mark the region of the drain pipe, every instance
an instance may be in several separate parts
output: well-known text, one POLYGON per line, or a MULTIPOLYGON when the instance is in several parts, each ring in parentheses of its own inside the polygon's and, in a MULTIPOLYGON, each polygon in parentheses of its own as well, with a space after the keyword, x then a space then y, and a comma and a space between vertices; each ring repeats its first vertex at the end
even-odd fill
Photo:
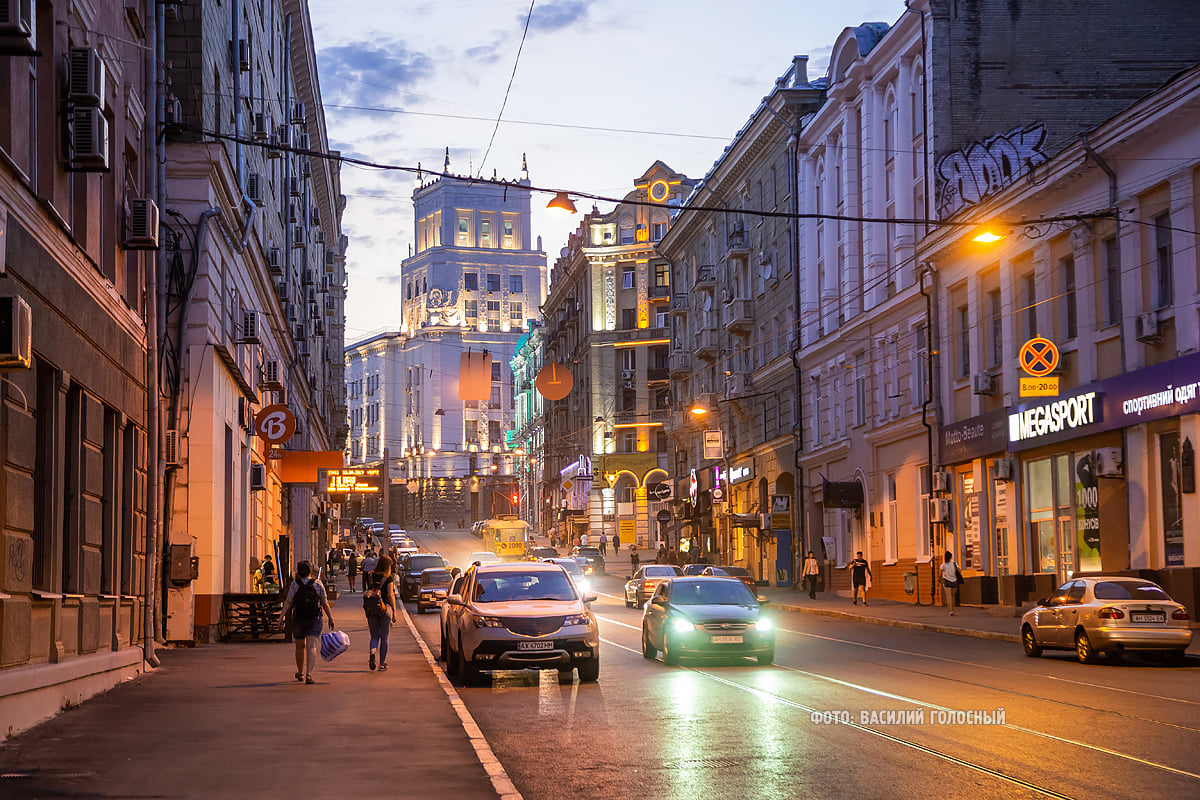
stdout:
MULTIPOLYGON (((927 382, 926 397, 922 404, 921 424, 926 428, 927 442, 927 455, 930 474, 929 479, 930 499, 933 495, 934 449, 934 428, 929 419, 930 406, 934 406, 934 419, 937 420, 937 409, 934 403, 934 351, 932 290, 935 289, 936 269, 932 264, 927 264, 923 270, 918 260, 916 268, 920 270, 920 292, 925 298, 926 310, 927 382), (927 274, 931 280, 930 290, 926 289, 925 281, 927 274)), ((931 508, 927 507, 926 511, 931 559, 931 585, 930 604, 934 605, 936 601, 937 573, 937 560, 934 548, 934 525, 931 508)), ((920 605, 919 582, 918 576, 916 604, 920 605)))

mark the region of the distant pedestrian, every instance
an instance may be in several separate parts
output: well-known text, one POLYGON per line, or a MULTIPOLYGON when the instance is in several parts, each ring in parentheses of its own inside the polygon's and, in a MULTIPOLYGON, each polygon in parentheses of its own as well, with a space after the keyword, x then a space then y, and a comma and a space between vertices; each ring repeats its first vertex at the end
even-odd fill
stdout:
POLYGON ((811 599, 816 599, 816 593, 819 574, 819 565, 813 551, 809 550, 802 569, 802 579, 807 584, 809 595, 811 599))
POLYGON ((315 683, 312 673, 315 666, 322 629, 321 613, 325 613, 332 631, 335 623, 323 583, 313 575, 310 563, 306 560, 297 564, 297 579, 290 584, 281 614, 285 622, 290 620, 290 631, 295 644, 296 680, 309 684, 315 683))
POLYGON ((941 566, 943 595, 945 604, 951 616, 955 615, 958 588, 964 582, 959 568, 950 551, 946 551, 944 555, 944 561, 941 566))
POLYGON ((667 551, 666 559, 666 563, 677 566, 679 565, 679 556, 677 552, 673 547, 667 551))
POLYGON ((863 605, 867 606, 867 590, 872 576, 869 564, 863 557, 862 551, 857 551, 856 556, 847 566, 851 571, 854 605, 858 605, 858 596, 861 588, 863 605))
POLYGON ((640 558, 637 549, 636 543, 630 543, 630 557, 631 569, 633 573, 636 573, 640 566, 640 558))
POLYGON ((665 544, 660 544, 660 545, 656 554, 656 563, 661 564, 667 564, 667 550, 665 544))
POLYGON ((356 590, 355 585, 358 573, 358 569, 359 563, 357 553, 352 550, 348 558, 347 569, 347 576, 349 588, 349 592, 354 593, 356 590))
POLYGON ((607 553, 607 535, 603 532, 600 537, 599 544, 599 550, 601 555, 606 557, 607 553))
POLYGON ((385 556, 378 559, 372 571, 364 574, 363 582, 364 590, 363 603, 370 633, 370 649, 368 665, 370 670, 376 670, 376 658, 378 655, 378 667, 381 672, 387 669, 388 642, 391 624, 396 620, 396 607, 391 557, 385 556))
POLYGON ((589 534, 585 532, 579 538, 579 542, 581 546, 588 546, 589 542, 589 534))
POLYGON ((620 540, 619 533, 614 533, 612 540, 613 547, 614 551, 614 555, 619 554, 620 540))
POLYGON ((367 588, 366 584, 368 574, 374 570, 378 560, 374 551, 370 549, 368 549, 359 565, 359 568, 362 574, 362 587, 365 592, 367 588))

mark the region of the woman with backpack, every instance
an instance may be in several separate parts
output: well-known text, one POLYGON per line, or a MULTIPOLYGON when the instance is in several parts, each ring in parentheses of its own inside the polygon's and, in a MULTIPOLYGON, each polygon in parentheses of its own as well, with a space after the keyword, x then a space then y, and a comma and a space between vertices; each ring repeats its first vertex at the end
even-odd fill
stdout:
POLYGON ((291 583, 282 611, 284 622, 290 621, 290 630, 295 644, 296 680, 308 684, 315 683, 312 674, 316 661, 322 630, 322 610, 327 618, 332 631, 334 627, 334 619, 328 602, 325 588, 321 582, 312 572, 311 564, 306 560, 297 564, 297 579, 291 583))
POLYGON ((381 672, 387 670, 388 639, 391 625, 396 620, 396 607, 394 589, 394 577, 392 573, 392 559, 385 555, 378 559, 372 572, 363 574, 363 604, 370 633, 369 669, 373 671, 376 667, 376 658, 378 654, 378 667, 381 672))

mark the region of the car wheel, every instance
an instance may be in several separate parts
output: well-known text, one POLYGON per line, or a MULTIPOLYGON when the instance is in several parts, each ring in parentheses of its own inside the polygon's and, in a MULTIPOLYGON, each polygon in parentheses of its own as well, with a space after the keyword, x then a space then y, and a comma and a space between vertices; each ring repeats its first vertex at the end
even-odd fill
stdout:
POLYGON ((636 604, 630 601, 628 594, 626 593, 624 600, 625 606, 628 608, 636 608, 636 604))
POLYGON ((472 660, 467 658, 463 649, 461 639, 460 639, 457 654, 457 659, 458 673, 461 684, 465 687, 477 685, 480 681, 480 671, 475 665, 472 660))
POLYGON ((578 666, 578 670, 580 682, 594 682, 598 680, 600 667, 600 661, 598 655, 584 662, 581 662, 578 666))
POLYGON ((1094 663, 1096 659, 1096 654, 1085 631, 1081 629, 1076 633, 1075 640, 1075 647, 1077 659, 1081 663, 1087 664, 1094 663))
POLYGON ((657 649, 652 644, 650 640, 648 631, 645 625, 643 625, 642 632, 642 654, 645 659, 654 659, 657 654, 657 649))
POLYGON ((1176 650, 1167 651, 1166 655, 1167 663, 1173 666, 1182 666, 1186 664, 1187 658, 1187 654, 1185 649, 1174 649, 1176 650))
POLYGON ((757 656, 757 663, 761 666, 766 666, 772 664, 774 657, 774 647, 772 649, 757 656))
POLYGON ((444 629, 440 633, 440 651, 438 656, 438 660, 446 662, 448 658, 447 644, 444 629))
POLYGON ((1031 626, 1027 625, 1022 628, 1022 643, 1025 654, 1028 657, 1035 658, 1041 656, 1043 652, 1043 648, 1038 644, 1031 626))
POLYGON ((669 666, 677 666, 680 662, 680 655, 676 649, 671 646, 670 638, 669 634, 664 633, 663 642, 663 659, 665 664, 669 666))

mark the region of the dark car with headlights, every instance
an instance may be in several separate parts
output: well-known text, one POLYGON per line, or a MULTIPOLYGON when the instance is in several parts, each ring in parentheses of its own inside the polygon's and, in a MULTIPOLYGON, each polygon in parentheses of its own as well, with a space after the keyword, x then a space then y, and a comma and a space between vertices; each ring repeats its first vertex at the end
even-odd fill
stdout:
POLYGON ((437 609, 447 596, 453 579, 450 571, 444 568, 434 567, 423 570, 418 587, 417 606, 417 613, 421 614, 428 610, 437 609))
POLYGON ((427 569, 432 568, 449 569, 449 564, 441 555, 416 552, 402 557, 398 571, 399 575, 399 590, 402 600, 417 600, 422 573, 427 569))
POLYGON ((605 559, 596 546, 575 546, 568 555, 578 561, 586 575, 601 575, 605 573, 606 569, 605 559))
POLYGON ((764 601, 757 597, 737 578, 709 576, 671 578, 659 584, 645 607, 642 625, 642 648, 644 658, 653 659, 661 649, 666 665, 678 665, 682 657, 755 657, 761 666, 773 662, 775 647, 775 633, 772 621, 761 612, 764 601))

